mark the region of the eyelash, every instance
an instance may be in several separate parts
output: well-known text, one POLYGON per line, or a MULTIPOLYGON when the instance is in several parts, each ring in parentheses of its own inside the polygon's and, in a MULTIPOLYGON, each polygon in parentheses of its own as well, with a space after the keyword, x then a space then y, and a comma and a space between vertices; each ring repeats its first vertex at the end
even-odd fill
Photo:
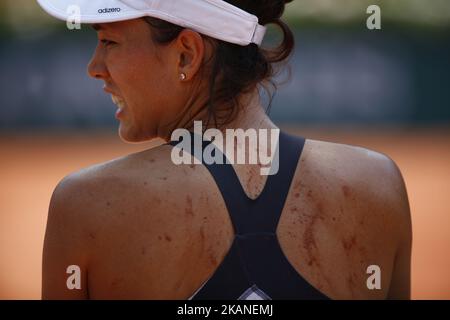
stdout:
POLYGON ((103 39, 99 41, 105 46, 107 46, 111 45, 116 44, 116 42, 105 39, 103 39))

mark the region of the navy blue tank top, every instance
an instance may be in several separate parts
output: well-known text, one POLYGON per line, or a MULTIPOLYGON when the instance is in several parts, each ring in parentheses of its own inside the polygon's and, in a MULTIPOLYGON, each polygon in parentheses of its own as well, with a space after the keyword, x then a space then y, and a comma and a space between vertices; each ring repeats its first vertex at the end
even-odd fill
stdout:
MULTIPOLYGON (((276 174, 268 176, 264 189, 257 198, 253 200, 247 196, 231 164, 224 162, 224 164, 209 164, 203 163, 207 168, 217 184, 226 205, 235 233, 232 246, 221 263, 209 279, 191 296, 188 300, 258 300, 329 299, 325 295, 310 284, 294 269, 283 253, 276 234, 276 230, 305 141, 303 137, 292 136, 280 131, 278 150, 279 158, 279 169, 276 174)), ((203 142, 204 149, 211 142, 203 142)), ((216 147, 213 152, 221 152, 216 147)), ((173 146, 179 142, 171 142, 173 146)), ((194 136, 193 132, 191 142, 194 136)))

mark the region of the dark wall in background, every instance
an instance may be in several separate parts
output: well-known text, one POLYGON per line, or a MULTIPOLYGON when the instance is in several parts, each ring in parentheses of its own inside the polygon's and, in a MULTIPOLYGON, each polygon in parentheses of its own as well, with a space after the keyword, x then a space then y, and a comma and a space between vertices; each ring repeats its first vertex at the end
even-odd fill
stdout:
MULTIPOLYGON (((279 88, 271 109, 273 119, 280 122, 302 123, 373 124, 450 124, 450 36, 442 33, 411 33, 385 29, 381 31, 324 28, 296 30, 296 51, 291 61, 292 69, 291 82, 279 88)), ((0 129, 12 129, 25 127, 40 128, 116 126, 114 117, 115 107, 102 90, 102 83, 88 78, 85 68, 96 45, 96 37, 94 31, 76 32, 51 33, 41 37, 17 38, 0 37, 0 129)))

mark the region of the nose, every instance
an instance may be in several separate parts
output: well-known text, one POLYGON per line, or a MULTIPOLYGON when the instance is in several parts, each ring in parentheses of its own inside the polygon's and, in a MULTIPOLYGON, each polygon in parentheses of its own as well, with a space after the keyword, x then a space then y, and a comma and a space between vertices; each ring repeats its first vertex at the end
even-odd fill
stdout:
POLYGON ((93 78, 97 79, 102 80, 106 79, 109 75, 108 71, 104 62, 104 54, 102 49, 101 49, 98 45, 90 62, 88 66, 88 74, 93 78))

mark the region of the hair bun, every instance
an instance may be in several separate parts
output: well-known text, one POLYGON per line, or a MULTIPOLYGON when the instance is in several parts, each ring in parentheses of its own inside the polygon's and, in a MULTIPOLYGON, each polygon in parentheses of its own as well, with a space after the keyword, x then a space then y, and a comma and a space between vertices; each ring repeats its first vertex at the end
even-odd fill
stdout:
POLYGON ((284 12, 286 3, 293 0, 264 0, 259 2, 258 8, 256 14, 258 17, 260 24, 264 25, 275 22, 281 18, 284 12))
POLYGON ((259 1, 251 0, 225 0, 225 1, 242 9, 245 11, 257 16, 260 24, 264 25, 275 22, 280 19, 284 12, 285 4, 294 1, 292 0, 257 0, 259 1))

